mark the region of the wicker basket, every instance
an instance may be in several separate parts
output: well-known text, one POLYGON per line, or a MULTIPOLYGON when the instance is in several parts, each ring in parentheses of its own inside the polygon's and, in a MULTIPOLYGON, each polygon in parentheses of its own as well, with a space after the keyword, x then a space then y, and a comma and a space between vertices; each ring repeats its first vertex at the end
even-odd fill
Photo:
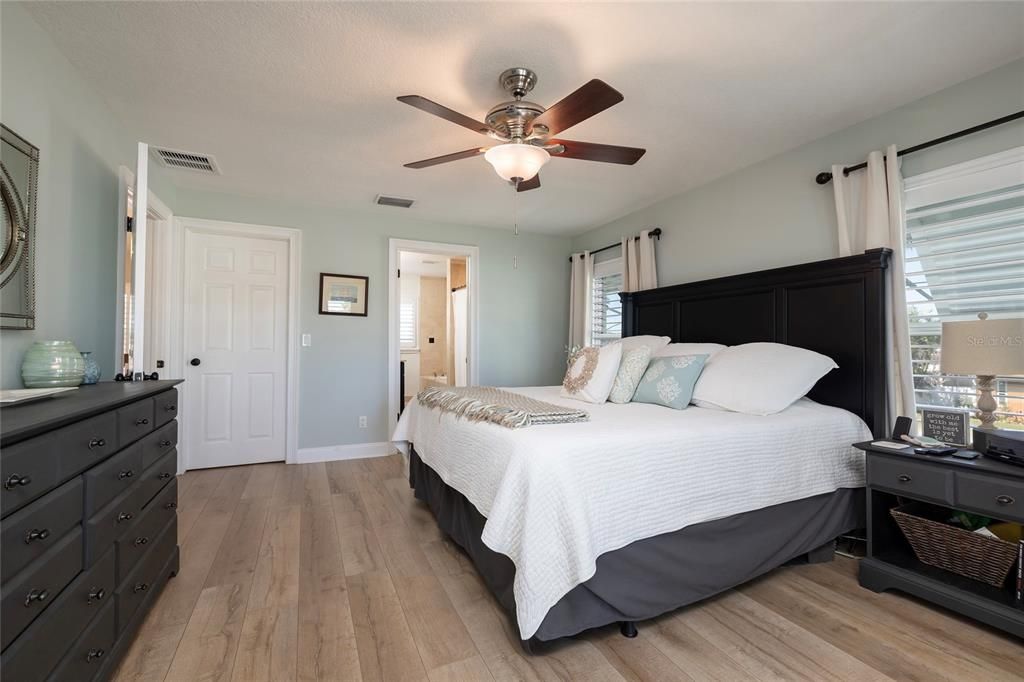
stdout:
POLYGON ((938 520, 950 512, 946 510, 914 502, 891 509, 890 513, 909 542, 918 559, 924 563, 997 587, 1002 587, 1017 558, 1018 546, 1013 543, 971 532, 938 520))

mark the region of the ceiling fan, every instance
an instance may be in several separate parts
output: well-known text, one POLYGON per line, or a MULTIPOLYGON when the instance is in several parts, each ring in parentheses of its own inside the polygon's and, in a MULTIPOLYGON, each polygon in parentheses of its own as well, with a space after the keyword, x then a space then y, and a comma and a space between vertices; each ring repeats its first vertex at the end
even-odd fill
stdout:
POLYGON ((399 101, 499 141, 495 146, 479 147, 405 164, 409 168, 419 169, 483 154, 499 176, 513 184, 519 192, 540 188, 539 170, 552 156, 565 158, 633 165, 646 153, 645 149, 575 141, 552 137, 622 101, 624 96, 601 80, 593 79, 548 109, 540 105, 523 99, 536 85, 537 74, 528 68, 518 67, 503 71, 498 82, 514 99, 499 104, 490 109, 483 122, 471 118, 418 95, 398 96, 399 101))

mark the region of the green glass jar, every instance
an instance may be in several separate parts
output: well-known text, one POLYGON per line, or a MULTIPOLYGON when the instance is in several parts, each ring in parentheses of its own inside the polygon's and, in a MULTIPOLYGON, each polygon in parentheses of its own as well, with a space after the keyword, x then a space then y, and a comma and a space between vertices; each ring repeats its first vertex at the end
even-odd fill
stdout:
POLYGON ((26 388, 41 388, 75 386, 81 385, 85 370, 85 361, 72 342, 64 340, 35 342, 26 353, 21 368, 22 378, 26 388))

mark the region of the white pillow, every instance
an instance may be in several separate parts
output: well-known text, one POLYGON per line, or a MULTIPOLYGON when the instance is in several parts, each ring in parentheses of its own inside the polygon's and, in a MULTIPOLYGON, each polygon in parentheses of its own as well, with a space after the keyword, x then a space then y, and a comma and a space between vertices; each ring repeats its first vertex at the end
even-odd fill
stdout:
POLYGON ((604 403, 607 399, 617 374, 623 350, 621 344, 613 343, 600 348, 592 346, 581 349, 572 360, 564 378, 561 396, 592 403, 604 403))
POLYGON ((728 347, 724 345, 716 343, 673 343, 665 346, 657 350, 652 357, 673 357, 685 355, 707 355, 709 360, 714 354, 728 347))
POLYGON ((831 358, 809 350, 782 344, 760 342, 727 347, 709 359, 693 390, 693 402, 700 407, 712 407, 754 415, 767 415, 779 412, 807 394, 819 379, 838 366, 831 358))
POLYGON ((664 336, 640 335, 638 336, 624 337, 618 343, 622 345, 623 354, 624 353, 642 346, 648 347, 651 351, 652 355, 665 346, 671 341, 670 337, 664 336))

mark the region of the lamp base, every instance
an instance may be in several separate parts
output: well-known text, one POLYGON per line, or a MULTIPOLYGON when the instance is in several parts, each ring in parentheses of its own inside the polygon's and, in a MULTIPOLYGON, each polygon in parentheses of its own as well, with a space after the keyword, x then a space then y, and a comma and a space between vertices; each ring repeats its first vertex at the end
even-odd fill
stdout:
POLYGON ((979 420, 982 422, 978 428, 989 430, 993 430, 996 419, 994 412, 998 406, 993 396, 993 392, 995 388, 995 375, 977 375, 976 380, 976 385, 978 393, 977 408, 979 420))

